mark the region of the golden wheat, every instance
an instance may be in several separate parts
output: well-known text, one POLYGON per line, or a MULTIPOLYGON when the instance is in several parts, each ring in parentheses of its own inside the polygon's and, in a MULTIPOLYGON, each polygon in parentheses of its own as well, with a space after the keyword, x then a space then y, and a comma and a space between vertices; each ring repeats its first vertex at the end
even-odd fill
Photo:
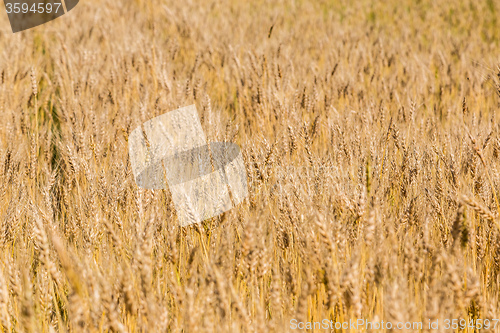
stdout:
POLYGON ((291 332, 291 319, 303 322, 363 320, 424 323, 422 331, 433 331, 425 325, 431 319, 499 319, 500 265, 499 195, 500 187, 500 58, 500 5, 494 1, 337 1, 321 0, 148 2, 141 0, 125 2, 84 0, 67 15, 37 28, 11 35, 5 15, 0 15, 0 245, 0 331, 9 332, 291 332), (236 142, 242 148, 250 193, 248 199, 230 211, 195 226, 180 228, 169 190, 142 190, 135 184, 128 154, 128 134, 147 120, 174 109, 195 103, 208 140, 236 142))

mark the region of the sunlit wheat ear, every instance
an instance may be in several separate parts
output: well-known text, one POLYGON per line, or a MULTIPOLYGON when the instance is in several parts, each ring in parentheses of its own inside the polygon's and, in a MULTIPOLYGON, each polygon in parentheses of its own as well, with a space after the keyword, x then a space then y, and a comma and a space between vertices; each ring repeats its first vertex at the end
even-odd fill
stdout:
POLYGON ((114 229, 113 225, 111 220, 107 218, 101 218, 98 213, 96 217, 96 222, 98 225, 100 221, 102 221, 105 227, 107 232, 111 238, 112 242, 113 242, 114 246, 120 249, 123 247, 121 240, 114 229))
POLYGON ((0 321, 2 326, 6 328, 9 333, 12 327, 11 324, 11 315, 9 311, 9 294, 7 282, 3 273, 0 268, 0 321))
POLYGON ((41 261, 45 266, 47 270, 50 274, 53 280, 59 285, 61 277, 58 270, 50 256, 49 244, 47 236, 43 222, 39 215, 35 213, 34 218, 35 222, 34 227, 34 232, 36 236, 36 246, 38 247, 40 255, 39 256, 41 261))
POLYGON ((160 319, 156 324, 155 329, 160 332, 162 332, 167 331, 170 321, 170 312, 169 312, 167 307, 164 307, 162 310, 162 315, 161 313, 160 319))
POLYGON ((326 220, 323 215, 318 215, 316 219, 315 220, 315 224, 317 225, 321 239, 321 240, 331 256, 334 257, 335 253, 334 245, 332 241, 330 232, 327 226, 326 220))
POLYGON ((102 302, 105 313, 107 320, 107 325, 111 331, 119 333, 123 333, 127 331, 124 325, 120 322, 119 317, 119 308, 113 296, 113 292, 110 285, 105 279, 101 279, 101 283, 103 291, 102 302))
POLYGON ((304 322, 308 320, 308 299, 310 295, 311 287, 309 281, 308 282, 307 280, 302 283, 300 296, 299 296, 296 309, 296 318, 300 318, 300 320, 304 322))
POLYGON ((145 313, 154 314, 156 310, 155 304, 152 301, 151 289, 152 279, 152 264, 151 260, 152 242, 152 232, 153 222, 151 218, 145 225, 142 237, 142 243, 139 248, 137 254, 138 268, 140 271, 140 276, 142 296, 141 300, 142 302, 142 309, 145 313))
POLYGON ((70 315, 70 319, 75 330, 80 329, 84 329, 86 325, 85 317, 84 308, 81 297, 77 293, 73 292, 68 297, 69 309, 70 315))
POLYGON ((249 221, 248 225, 246 226, 245 235, 242 246, 242 252, 245 264, 246 264, 246 268, 251 275, 253 273, 252 268, 256 267, 255 266, 255 258, 256 258, 254 250, 255 242, 255 225, 253 221, 249 221))
POLYGON ((297 142, 296 137, 291 127, 292 126, 288 126, 289 140, 289 149, 290 155, 293 155, 294 152, 297 151, 298 147, 297 146, 297 142))
POLYGON ((234 300, 233 306, 238 315, 238 316, 245 326, 249 327, 251 322, 251 318, 245 305, 242 301, 241 296, 237 291, 232 283, 231 285, 230 283, 231 293, 231 299, 234 300))
POLYGON ((35 318, 35 314, 33 298, 33 291, 32 293, 33 286, 27 269, 22 269, 22 291, 21 300, 20 323, 22 328, 24 332, 35 332, 37 329, 35 318))
POLYGON ((32 93, 33 95, 37 95, 38 91, 37 81, 36 76, 36 72, 34 67, 32 67, 31 70, 30 74, 31 76, 31 83, 32 93))
POLYGON ((377 224, 377 218, 375 209, 371 209, 368 215, 364 229, 365 239, 367 249, 370 249, 374 241, 377 224))
POLYGON ((39 301, 41 309, 45 318, 49 319, 53 308, 52 303, 53 299, 51 279, 47 272, 44 272, 38 276, 38 287, 39 301))
POLYGON ((281 296, 282 292, 282 281, 279 273, 277 268, 273 269, 270 296, 269 294, 272 314, 272 318, 274 321, 275 329, 277 326, 282 317, 282 300, 281 296))
POLYGON ((19 272, 14 265, 14 260, 10 257, 8 261, 7 260, 8 266, 8 273, 9 285, 10 289, 9 291, 12 296, 15 297, 19 296, 21 292, 21 288, 20 281, 19 272))
POLYGON ((127 268, 121 269, 121 279, 120 283, 122 292, 124 297, 125 307, 126 312, 131 315, 135 315, 137 311, 137 299, 132 278, 131 275, 131 271, 127 268))
POLYGON ((223 319, 226 315, 226 313, 229 313, 230 309, 230 303, 226 300, 228 300, 227 290, 228 290, 227 286, 227 282, 215 266, 209 267, 209 271, 215 283, 217 290, 216 294, 218 299, 216 302, 220 312, 223 319))
POLYGON ((463 206, 460 202, 456 214, 456 216, 451 229, 451 235, 453 239, 452 247, 452 251, 455 251, 456 248, 459 243, 462 243, 461 245, 463 245, 462 240, 463 239, 464 229, 465 228, 464 223, 464 208, 463 206))
POLYGON ((497 222, 496 218, 495 217, 491 211, 487 208, 481 205, 469 197, 465 195, 461 196, 461 200, 475 211, 483 218, 492 223, 496 224, 497 222))

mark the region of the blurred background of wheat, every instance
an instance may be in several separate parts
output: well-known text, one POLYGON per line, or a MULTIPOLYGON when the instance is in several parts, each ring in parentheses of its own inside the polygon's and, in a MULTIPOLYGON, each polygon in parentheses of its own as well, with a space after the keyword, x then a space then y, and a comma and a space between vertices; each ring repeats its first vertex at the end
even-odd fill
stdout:
POLYGON ((239 332, 290 331, 289 319, 341 321, 358 318, 389 321, 423 321, 448 318, 499 318, 500 233, 498 226, 500 178, 499 96, 500 92, 500 4, 494 0, 422 1, 261 1, 85 1, 60 19, 26 32, 12 35, 3 8, 0 19, 0 321, 3 332, 239 332), (127 133, 148 119, 192 102, 197 105, 208 139, 239 143, 247 165, 250 198, 243 204, 197 227, 179 228, 168 190, 144 191, 135 185, 128 158, 127 133))

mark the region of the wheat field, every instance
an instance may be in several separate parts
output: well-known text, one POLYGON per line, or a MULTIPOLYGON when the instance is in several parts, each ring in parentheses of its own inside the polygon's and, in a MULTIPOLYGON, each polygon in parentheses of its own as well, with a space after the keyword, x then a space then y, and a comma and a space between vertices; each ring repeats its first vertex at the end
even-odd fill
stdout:
MULTIPOLYGON (((420 1, 317 0, 108 1, 86 0, 60 19, 14 35, 0 5, 0 331, 4 332, 295 332, 292 322, 368 320, 425 323, 421 329, 313 328, 313 332, 475 332, 474 328, 445 329, 444 319, 491 320, 500 318, 500 125, 500 3, 495 0, 420 1), (169 190, 141 190, 135 183, 130 164, 127 139, 130 132, 152 117, 195 103, 208 140, 235 142, 241 147, 247 169, 249 196, 243 203, 220 216, 190 227, 179 227, 169 190), (440 322, 439 329, 429 329, 427 321, 440 322)), ((498 332, 499 327, 479 330, 498 332)))

